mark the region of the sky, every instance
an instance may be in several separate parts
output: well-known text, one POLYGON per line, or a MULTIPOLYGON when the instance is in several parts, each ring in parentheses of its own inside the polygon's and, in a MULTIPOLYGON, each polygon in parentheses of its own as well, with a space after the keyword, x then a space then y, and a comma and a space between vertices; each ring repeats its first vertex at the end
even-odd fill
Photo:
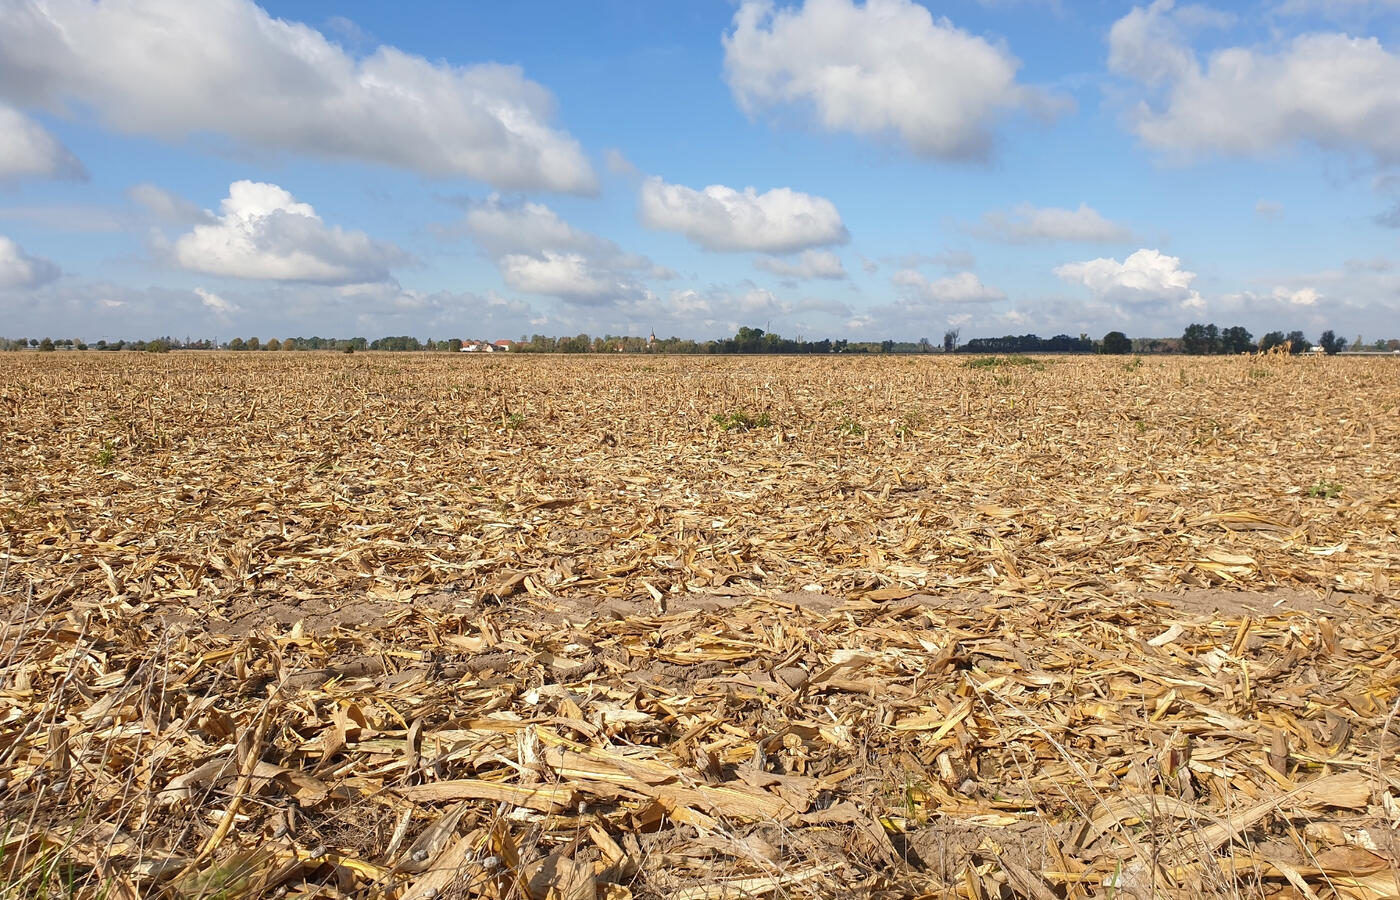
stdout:
POLYGON ((1025 334, 1177 336, 1193 321, 1366 339, 1400 337, 1400 0, 1280 0, 1235 4, 1056 2, 1052 0, 714 0, 472 3, 198 0, 0 0, 0 336, 75 338, 365 336, 492 339, 585 333, 717 338, 749 325, 789 337, 911 340, 1025 334))

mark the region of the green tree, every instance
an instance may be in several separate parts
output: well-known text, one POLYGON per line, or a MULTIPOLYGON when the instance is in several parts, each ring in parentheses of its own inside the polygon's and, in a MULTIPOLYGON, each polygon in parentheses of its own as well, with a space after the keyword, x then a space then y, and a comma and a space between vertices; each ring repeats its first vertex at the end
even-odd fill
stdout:
POLYGON ((257 351, 262 349, 260 340, 255 336, 249 338, 246 343, 246 349, 253 351, 257 351))
POLYGON ((956 351, 960 334, 960 329, 952 329, 945 331, 943 338, 943 350, 947 353, 951 353, 956 351))
POLYGON ((44 337, 37 347, 40 352, 53 352, 55 349, 55 344, 49 337, 44 337))
POLYGON ((1319 345, 1327 355, 1334 355, 1342 351, 1347 345, 1346 339, 1337 337, 1332 329, 1323 332, 1319 340, 1319 345))
POLYGON ((246 342, 241 338, 236 337, 229 342, 228 349, 235 351, 242 351, 246 349, 246 342))
POLYGON ((1132 342, 1122 331, 1111 331, 1105 335, 1102 341, 1102 353, 1112 355, 1120 355, 1132 353, 1132 342))
POLYGON ((1221 349, 1223 353, 1235 355, 1254 351, 1252 335, 1248 330, 1241 326, 1233 326, 1223 330, 1220 337, 1221 341, 1221 349))
POLYGON ((1267 352, 1283 345, 1287 342, 1288 338, 1280 331, 1273 331, 1264 335, 1261 339, 1259 345, 1260 352, 1267 352))
POLYGON ((1290 345, 1290 354, 1297 355, 1311 351, 1313 345, 1306 338, 1301 330, 1295 330, 1288 334, 1287 339, 1290 345))
POLYGON ((1184 331, 1181 342, 1184 353, 1192 355, 1202 355, 1210 352, 1210 342, 1206 326, 1196 323, 1191 323, 1184 331))

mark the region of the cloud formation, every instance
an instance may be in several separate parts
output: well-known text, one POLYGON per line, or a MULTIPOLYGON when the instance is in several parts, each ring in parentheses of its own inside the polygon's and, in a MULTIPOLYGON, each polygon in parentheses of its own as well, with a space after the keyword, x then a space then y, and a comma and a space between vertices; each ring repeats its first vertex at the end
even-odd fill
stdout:
POLYGON ((838 280, 846 278, 847 274, 840 259, 834 252, 807 250, 802 253, 796 261, 770 256, 757 257, 753 261, 754 267, 783 277, 799 279, 819 279, 838 280))
POLYGON ((392 244, 371 239, 366 233, 325 225, 309 204, 298 202, 289 192, 274 184, 238 180, 229 186, 229 196, 221 202, 221 214, 211 223, 198 225, 177 240, 171 250, 174 261, 183 268, 210 274, 249 279, 300 281, 336 284, 387 280, 390 266, 408 261, 407 255, 392 244))
POLYGON ((708 251, 740 251, 784 254, 812 248, 847 243, 849 234, 835 206, 830 200, 785 188, 775 188, 760 194, 751 186, 739 191, 723 185, 710 185, 701 190, 666 182, 654 175, 643 182, 640 197, 640 219, 647 227, 680 233, 708 251))
POLYGON ((142 183, 133 186, 127 190, 127 198, 157 223, 172 225, 188 225, 212 222, 215 218, 211 213, 184 199, 156 185, 149 183, 142 183))
POLYGON ((1006 294, 982 283, 976 274, 966 271, 931 280, 915 269, 904 269, 895 273, 891 280, 894 285, 903 288, 907 299, 926 304, 964 304, 987 303, 1005 300, 1006 294))
POLYGON ((1104 218, 1098 211, 1081 202, 1077 209, 1046 207, 1036 207, 1030 204, 1020 204, 1009 213, 999 210, 986 213, 972 231, 982 237, 1013 243, 1064 241, 1097 242, 1126 242, 1134 239, 1132 230, 1124 225, 1104 218))
POLYGON ((731 31, 724 36, 725 75, 736 101, 749 114, 789 105, 809 110, 825 131, 895 137, 917 157, 956 160, 986 158, 993 144, 993 127, 1001 116, 1014 109, 1049 114, 1062 104, 1044 90, 1016 83, 1019 61, 1005 49, 933 16, 922 6, 907 0, 808 0, 799 7, 775 7, 771 0, 745 0, 734 15, 731 31))
POLYGON ((525 77, 520 67, 492 64, 453 66, 382 46, 363 58, 353 57, 312 27, 273 18, 249 0, 128 0, 99 3, 83 0, 18 0, 0 5, 0 94, 13 103, 57 109, 72 101, 98 111, 107 127, 123 132, 176 140, 197 133, 221 134, 251 146, 388 165, 436 177, 467 176, 504 188, 591 193, 597 178, 575 139, 550 125, 555 105, 550 91, 525 77))
POLYGON ((0 289, 27 289, 41 286, 57 279, 61 273, 58 267, 47 260, 29 256, 13 241, 7 237, 0 235, 0 289))
POLYGON ((1082 284, 1099 300, 1129 305, 1144 305, 1176 303, 1187 309, 1204 310, 1204 303, 1199 294, 1192 286, 1197 274, 1183 269, 1179 258, 1165 255, 1156 250, 1143 248, 1133 253, 1120 262, 1109 257, 1064 264, 1054 269, 1054 274, 1066 282, 1082 284))
POLYGON ((514 290, 553 297, 575 304, 600 305, 652 296, 639 277, 668 278, 675 275, 644 257, 624 252, 616 243, 572 226, 546 205, 532 202, 510 203, 494 194, 483 202, 472 204, 463 220, 467 233, 493 258, 506 285, 514 290))
POLYGON ((1133 128, 1146 146, 1187 156, 1210 152, 1246 156, 1263 155, 1302 141, 1327 149, 1360 152, 1382 165, 1400 162, 1400 90, 1400 56, 1387 50, 1376 38, 1332 33, 1306 33, 1273 48, 1228 47, 1212 53, 1203 65, 1185 39, 1195 7, 1174 8, 1173 0, 1158 0, 1134 10, 1113 24, 1109 38, 1109 67, 1114 73, 1138 81, 1149 94, 1131 113, 1133 128))
POLYGON ((30 177, 86 179, 87 173, 79 160, 55 137, 35 121, 12 107, 0 103, 0 180, 30 177))

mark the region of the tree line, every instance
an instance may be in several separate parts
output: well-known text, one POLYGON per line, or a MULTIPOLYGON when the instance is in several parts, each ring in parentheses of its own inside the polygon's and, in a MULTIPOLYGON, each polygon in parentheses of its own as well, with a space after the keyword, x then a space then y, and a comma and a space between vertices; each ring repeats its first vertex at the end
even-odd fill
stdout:
MULTIPOLYGON (((974 338, 960 344, 958 329, 946 331, 939 346, 926 337, 913 341, 857 341, 827 338, 811 341, 744 325, 731 337, 700 341, 675 337, 664 338, 618 335, 550 337, 538 333, 509 343, 511 352, 529 353, 798 354, 901 354, 934 352, 980 354, 1037 353, 1085 354, 1176 353, 1195 355, 1227 355, 1284 349, 1293 354, 1308 353, 1315 346, 1302 331, 1270 331, 1257 341, 1245 327, 1191 323, 1179 338, 1130 338, 1121 331, 1110 331, 1097 341, 1084 334, 1074 337, 1062 333, 1046 339, 1034 334, 974 338)), ((456 352, 468 344, 484 344, 459 338, 421 339, 406 335, 381 337, 377 339, 305 337, 274 338, 238 337, 222 343, 214 339, 177 339, 168 335, 152 339, 85 342, 77 339, 0 338, 0 351, 35 350, 43 352, 74 350, 167 352, 171 350, 294 351, 397 351, 456 352)), ((1327 329, 1315 345, 1328 354, 1340 353, 1348 347, 1370 351, 1400 351, 1400 340, 1393 339, 1364 344, 1360 335, 1351 343, 1327 329)))

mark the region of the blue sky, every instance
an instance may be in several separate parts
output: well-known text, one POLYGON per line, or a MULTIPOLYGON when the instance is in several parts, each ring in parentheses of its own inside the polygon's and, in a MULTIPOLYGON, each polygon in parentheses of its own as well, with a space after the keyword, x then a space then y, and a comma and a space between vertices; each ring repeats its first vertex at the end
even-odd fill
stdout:
POLYGON ((143 0, 12 0, 0 7, 0 335, 65 337, 368 335, 490 338, 599 332, 718 337, 750 324, 791 336, 913 339, 1026 333, 1178 335, 1190 321, 1374 338, 1400 336, 1400 4, 1393 0, 1287 0, 1227 5, 869 0, 432 4, 143 0))

